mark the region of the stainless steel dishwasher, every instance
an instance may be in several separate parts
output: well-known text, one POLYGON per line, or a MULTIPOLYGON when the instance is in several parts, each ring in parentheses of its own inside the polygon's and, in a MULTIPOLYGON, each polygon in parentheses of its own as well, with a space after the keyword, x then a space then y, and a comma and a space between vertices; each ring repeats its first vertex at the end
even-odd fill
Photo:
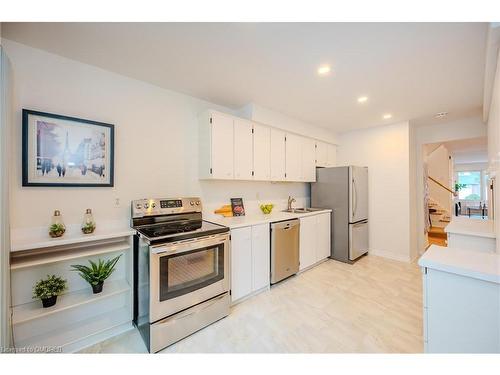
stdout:
POLYGON ((296 219, 281 222, 271 223, 271 284, 274 284, 298 272, 299 268, 299 235, 300 221, 296 219))

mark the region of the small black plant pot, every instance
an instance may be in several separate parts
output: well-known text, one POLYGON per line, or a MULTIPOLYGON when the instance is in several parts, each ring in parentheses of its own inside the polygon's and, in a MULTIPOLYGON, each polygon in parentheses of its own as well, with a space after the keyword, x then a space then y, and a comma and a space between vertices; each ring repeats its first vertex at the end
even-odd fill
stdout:
POLYGON ((97 294, 102 292, 103 288, 103 283, 99 283, 101 284, 93 285, 92 284, 92 289, 94 294, 97 294))
POLYGON ((47 298, 41 299, 43 307, 43 308, 47 308, 55 305, 57 300, 57 295, 47 298))

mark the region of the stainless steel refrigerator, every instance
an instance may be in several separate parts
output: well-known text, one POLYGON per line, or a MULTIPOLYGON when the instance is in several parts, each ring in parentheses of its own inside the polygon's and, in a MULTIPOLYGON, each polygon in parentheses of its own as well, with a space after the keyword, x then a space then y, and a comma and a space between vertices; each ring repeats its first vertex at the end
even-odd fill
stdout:
POLYGON ((332 208, 331 232, 332 236, 331 245, 331 258, 344 262, 351 263, 362 255, 368 252, 369 245, 368 232, 368 167, 346 166, 345 167, 317 168, 316 182, 311 184, 311 207, 332 208))

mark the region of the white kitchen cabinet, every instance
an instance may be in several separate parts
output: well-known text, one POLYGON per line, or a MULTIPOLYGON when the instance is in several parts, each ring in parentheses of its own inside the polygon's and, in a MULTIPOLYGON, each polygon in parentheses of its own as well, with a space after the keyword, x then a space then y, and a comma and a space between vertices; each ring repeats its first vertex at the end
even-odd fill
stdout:
POLYGON ((253 173, 253 123, 249 121, 235 118, 234 123, 234 139, 233 143, 234 161, 234 179, 241 180, 251 180, 253 173))
POLYGON ((328 144, 324 142, 318 141, 316 141, 316 166, 319 167, 327 167, 328 165, 328 144))
POLYGON ((233 117, 214 111, 204 113, 200 116, 199 125, 199 168, 200 178, 219 179, 234 179, 234 132, 233 117))
POLYGON ((270 285, 270 231, 269 224, 252 225, 252 274, 253 278, 252 285, 252 290, 257 291, 270 285))
POLYGON ((272 128, 270 130, 270 158, 271 180, 274 181, 285 181, 286 165, 286 151, 285 140, 286 132, 276 129, 272 128))
MULTIPOLYGON (((253 123, 253 172, 254 170, 253 178, 254 180, 269 181, 271 178, 271 128, 266 126, 253 123)), ((284 158, 284 149, 283 154, 282 158, 284 158)))
POLYGON ((335 166, 336 146, 332 145, 306 137, 277 129, 213 110, 209 110, 199 115, 199 179, 282 181, 314 182, 316 178, 316 166, 335 166))
POLYGON ((231 229, 231 300, 234 302, 250 295, 255 292, 270 286, 270 242, 269 223, 240 228, 231 229))
POLYGON ((231 229, 231 297, 233 301, 248 295, 252 292, 252 232, 251 227, 231 229))
POLYGON ((316 261, 320 261, 327 258, 331 255, 331 214, 329 211, 328 213, 324 213, 316 215, 317 221, 317 242, 316 257, 316 261))
POLYGON ((300 218, 300 265, 299 270, 303 270, 329 257, 331 252, 331 226, 330 228, 331 212, 321 213, 315 215, 300 218))
POLYGON ((327 162, 326 167, 332 167, 336 166, 336 145, 331 144, 327 144, 327 162))
POLYGON ((299 248, 300 256, 299 261, 300 263, 299 270, 302 270, 311 266, 316 262, 317 234, 317 220, 316 216, 309 216, 300 218, 300 233, 299 248))
POLYGON ((301 151, 302 145, 302 141, 303 137, 294 134, 286 133, 286 152, 285 156, 286 176, 286 181, 302 181, 302 155, 301 151))
POLYGON ((315 140, 311 139, 312 138, 301 137, 301 170, 300 181, 307 182, 312 182, 316 181, 316 145, 315 140))
POLYGON ((426 353, 500 353, 500 321, 499 317, 500 311, 500 284, 430 268, 423 268, 424 296, 424 347, 426 353))

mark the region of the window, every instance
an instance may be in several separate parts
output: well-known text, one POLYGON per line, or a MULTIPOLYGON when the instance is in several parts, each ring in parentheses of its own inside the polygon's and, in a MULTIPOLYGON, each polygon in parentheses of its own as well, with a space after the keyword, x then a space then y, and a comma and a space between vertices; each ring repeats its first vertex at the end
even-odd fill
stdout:
POLYGON ((463 200, 480 201, 481 199, 481 187, 482 183, 481 178, 481 171, 461 171, 457 173, 457 183, 460 187, 459 194, 459 199, 463 200))

